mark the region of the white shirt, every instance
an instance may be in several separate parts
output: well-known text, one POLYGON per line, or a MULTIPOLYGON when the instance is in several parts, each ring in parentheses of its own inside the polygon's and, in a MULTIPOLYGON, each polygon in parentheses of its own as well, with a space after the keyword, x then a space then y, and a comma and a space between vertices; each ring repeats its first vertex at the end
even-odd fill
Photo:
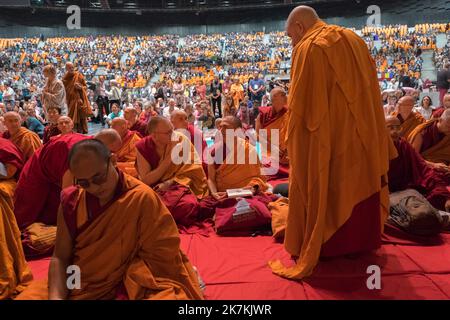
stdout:
POLYGON ((430 106, 428 110, 420 106, 421 107, 417 107, 412 111, 418 112, 427 120, 429 120, 431 118, 432 112, 435 110, 430 106))
MULTIPOLYGON (((163 111, 163 116, 167 118, 170 118, 170 115, 171 113, 169 109, 171 108, 168 106, 164 108, 163 111)), ((178 107, 174 107, 174 110, 173 108, 172 112, 176 110, 180 110, 179 109, 178 107)))

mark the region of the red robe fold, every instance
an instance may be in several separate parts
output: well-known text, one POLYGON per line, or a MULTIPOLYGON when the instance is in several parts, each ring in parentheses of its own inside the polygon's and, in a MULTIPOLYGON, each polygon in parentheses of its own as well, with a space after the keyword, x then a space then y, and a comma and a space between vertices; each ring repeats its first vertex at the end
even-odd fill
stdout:
POLYGON ((9 140, 0 137, 0 162, 4 164, 4 165, 9 164, 14 166, 17 170, 15 177, 19 177, 21 171, 23 167, 23 163, 24 161, 22 153, 18 147, 14 143, 9 140))
POLYGON ((147 125, 144 121, 138 120, 134 125, 129 128, 130 131, 134 131, 138 132, 141 137, 145 137, 148 135, 147 130, 147 125))
POLYGON ((389 178, 389 188, 390 192, 395 192, 405 190, 411 188, 415 189, 423 194, 434 207, 440 210, 445 210, 445 202, 450 199, 450 192, 447 187, 450 185, 450 174, 435 169, 427 164, 420 154, 418 154, 410 144, 402 138, 398 141, 394 142, 399 155, 398 157, 390 161, 390 166, 388 174, 389 178))
POLYGON ((45 144, 49 142, 51 138, 60 134, 61 134, 61 132, 58 128, 57 125, 51 124, 47 126, 46 126, 44 130, 43 139, 43 144, 45 144))
POLYGON ((57 212, 60 201, 60 195, 63 177, 68 168, 68 159, 69 151, 76 142, 91 138, 80 134, 72 133, 52 140, 36 152, 33 156, 26 164, 19 179, 15 195, 15 208, 14 212, 17 220, 18 225, 21 230, 36 222, 41 222, 47 225, 56 225, 57 212))

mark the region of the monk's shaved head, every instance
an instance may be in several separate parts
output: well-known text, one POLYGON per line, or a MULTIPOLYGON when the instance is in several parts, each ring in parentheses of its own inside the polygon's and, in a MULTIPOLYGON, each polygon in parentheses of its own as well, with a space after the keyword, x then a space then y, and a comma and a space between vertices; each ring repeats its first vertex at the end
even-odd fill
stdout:
POLYGON ((73 121, 70 117, 66 116, 60 116, 57 121, 57 126, 59 130, 60 130, 62 134, 67 134, 72 132, 74 127, 74 125, 73 121))
POLYGON ((122 144, 122 140, 118 132, 113 129, 105 129, 96 134, 94 138, 100 141, 112 152, 116 152, 121 148, 122 144))
POLYGON ((154 133, 156 128, 158 127, 160 123, 162 123, 169 124, 171 127, 171 124, 169 120, 167 118, 159 116, 155 116, 157 117, 152 117, 149 122, 147 128, 147 132, 150 134, 154 133))
POLYGON ((227 116, 222 119, 221 124, 222 125, 225 123, 230 125, 229 129, 230 128, 235 129, 242 128, 242 124, 241 120, 237 117, 233 116, 227 116))
POLYGON ((15 118, 19 120, 20 122, 21 118, 20 116, 17 112, 9 111, 11 112, 6 112, 3 116, 5 120, 9 119, 13 119, 15 118))
POLYGON ((117 117, 119 118, 114 118, 111 123, 111 128, 119 133, 119 134, 123 139, 128 132, 128 121, 123 118, 117 117))
POLYGON ((111 152, 103 142, 97 139, 89 139, 80 141, 73 145, 72 149, 70 151, 68 159, 69 161, 69 167, 72 168, 76 164, 82 159, 86 157, 87 153, 91 153, 101 161, 106 164, 109 160, 111 156, 111 152))
POLYGON ((171 114, 171 119, 177 118, 183 120, 187 120, 188 117, 185 111, 181 110, 174 110, 171 114))
POLYGON ((443 133, 448 136, 450 135, 450 109, 446 109, 443 113, 439 119, 437 126, 439 131, 442 133, 443 133))
POLYGON ((292 10, 287 20, 286 25, 286 31, 287 35, 291 38, 292 42, 292 46, 295 47, 302 39, 308 31, 314 24, 320 20, 319 17, 314 9, 308 6, 298 6, 292 10))
POLYGON ((443 105, 446 109, 450 109, 450 93, 448 93, 444 96, 443 101, 443 105))
POLYGON ((3 122, 6 127, 7 128, 9 133, 13 135, 14 134, 18 132, 20 130, 22 121, 21 117, 18 113, 14 112, 6 112, 3 117, 3 122))
POLYGON ((397 141, 400 139, 401 127, 401 123, 399 119, 395 116, 387 116, 385 120, 386 122, 386 126, 389 131, 391 137, 393 141, 397 141))
POLYGON ((404 117, 407 117, 412 111, 415 103, 415 99, 411 96, 407 95, 400 98, 397 103, 398 112, 404 117))

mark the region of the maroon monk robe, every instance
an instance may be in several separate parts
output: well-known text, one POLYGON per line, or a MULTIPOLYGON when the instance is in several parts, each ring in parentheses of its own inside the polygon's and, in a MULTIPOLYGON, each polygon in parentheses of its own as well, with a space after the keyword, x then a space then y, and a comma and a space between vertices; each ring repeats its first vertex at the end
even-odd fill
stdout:
POLYGON ((45 144, 49 142, 51 137, 57 136, 57 135, 61 134, 61 132, 58 128, 56 124, 49 124, 51 125, 47 125, 44 129, 43 138, 43 144, 45 144))
POLYGON ((423 138, 423 142, 420 151, 420 153, 422 153, 428 149, 435 145, 442 140, 445 136, 446 135, 440 132, 439 131, 437 127, 437 121, 435 121, 435 123, 426 127, 422 132, 423 138))
POLYGON ((388 174, 389 180, 389 188, 390 192, 396 192, 411 188, 416 190, 423 194, 434 207, 440 210, 445 210, 445 202, 450 199, 450 193, 447 187, 450 185, 450 174, 435 169, 426 163, 422 156, 416 152, 412 146, 402 138, 398 141, 394 142, 399 155, 396 159, 391 160, 388 174))
POLYGON ((432 117, 436 118, 440 118, 443 113, 446 109, 444 107, 440 107, 436 109, 432 112, 432 117))
POLYGON ((23 167, 23 157, 22 153, 18 147, 14 143, 9 140, 0 137, 0 162, 4 164, 4 165, 9 164, 14 166, 17 170, 15 177, 19 177, 21 171, 23 167))
POLYGON ((86 139, 90 139, 90 137, 75 133, 71 133, 52 140, 36 151, 32 158, 26 164, 19 179, 15 195, 15 207, 14 211, 18 225, 21 230, 36 222, 41 222, 47 225, 56 225, 57 213, 60 202, 60 196, 62 179, 64 174, 68 169, 68 158, 69 152, 73 145, 78 142, 86 139))
POLYGON ((147 124, 144 122, 140 120, 137 120, 134 125, 129 128, 129 130, 134 131, 136 131, 142 138, 147 136, 148 135, 147 130, 147 124))
MULTIPOLYGON (((160 198, 167 207, 174 218, 178 226, 184 226, 188 227, 192 225, 197 218, 199 207, 197 197, 186 187, 178 184, 174 184, 167 191, 156 191, 160 198)), ((155 142, 151 136, 148 136, 135 144, 138 151, 150 165, 152 170, 156 169, 159 166, 160 158, 157 153, 155 142)), ((150 187, 153 187, 162 181, 158 181, 150 187)))

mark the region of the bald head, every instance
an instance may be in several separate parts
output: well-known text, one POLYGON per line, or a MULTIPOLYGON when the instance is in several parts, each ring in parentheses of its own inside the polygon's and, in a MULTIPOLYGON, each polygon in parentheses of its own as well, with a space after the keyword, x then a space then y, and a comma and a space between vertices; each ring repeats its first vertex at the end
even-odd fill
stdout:
POLYGON ((415 101, 413 97, 408 95, 400 98, 397 104, 399 113, 403 114, 401 115, 403 116, 407 116, 412 112, 414 105, 415 101))
POLYGON ((270 94, 271 98, 271 103, 276 112, 280 111, 283 107, 287 105, 287 96, 286 92, 283 88, 279 87, 275 87, 275 88, 271 90, 270 94))
POLYGON ((62 116, 58 118, 57 122, 57 126, 58 128, 61 132, 61 134, 68 134, 73 132, 74 125, 73 121, 70 117, 66 116, 62 116))
POLYGON ((128 121, 123 118, 122 118, 116 117, 118 118, 114 118, 111 123, 111 128, 119 133, 122 139, 125 137, 129 130, 128 129, 128 121))
POLYGON ((121 149, 122 144, 122 140, 118 132, 113 129, 105 129, 96 134, 94 138, 100 141, 107 146, 110 151, 112 152, 116 152, 121 149))
POLYGON ((74 71, 74 66, 72 62, 67 62, 65 68, 67 73, 73 73, 74 71))
POLYGON ((286 31, 287 35, 291 38, 292 42, 292 46, 295 47, 303 38, 308 31, 319 19, 318 15, 314 9, 308 6, 298 6, 292 10, 287 20, 286 25, 286 31))
POLYGON ((401 123, 399 119, 395 116, 387 116, 385 120, 387 129, 388 129, 391 137, 393 141, 398 141, 400 137, 401 127, 401 123))
POLYGON ((440 117, 437 125, 438 131, 448 136, 450 135, 450 109, 446 109, 440 117))
POLYGON ((188 117, 185 111, 181 110, 176 110, 171 113, 170 119, 174 127, 174 129, 187 129, 188 125, 188 117))
POLYGON ((4 119, 4 124, 8 130, 8 132, 12 135, 13 135, 19 131, 21 127, 21 124, 22 120, 20 115, 16 112, 6 112, 3 117, 4 119))
POLYGON ((443 104, 444 108, 449 109, 450 109, 450 93, 448 93, 444 96, 443 100, 443 104))

